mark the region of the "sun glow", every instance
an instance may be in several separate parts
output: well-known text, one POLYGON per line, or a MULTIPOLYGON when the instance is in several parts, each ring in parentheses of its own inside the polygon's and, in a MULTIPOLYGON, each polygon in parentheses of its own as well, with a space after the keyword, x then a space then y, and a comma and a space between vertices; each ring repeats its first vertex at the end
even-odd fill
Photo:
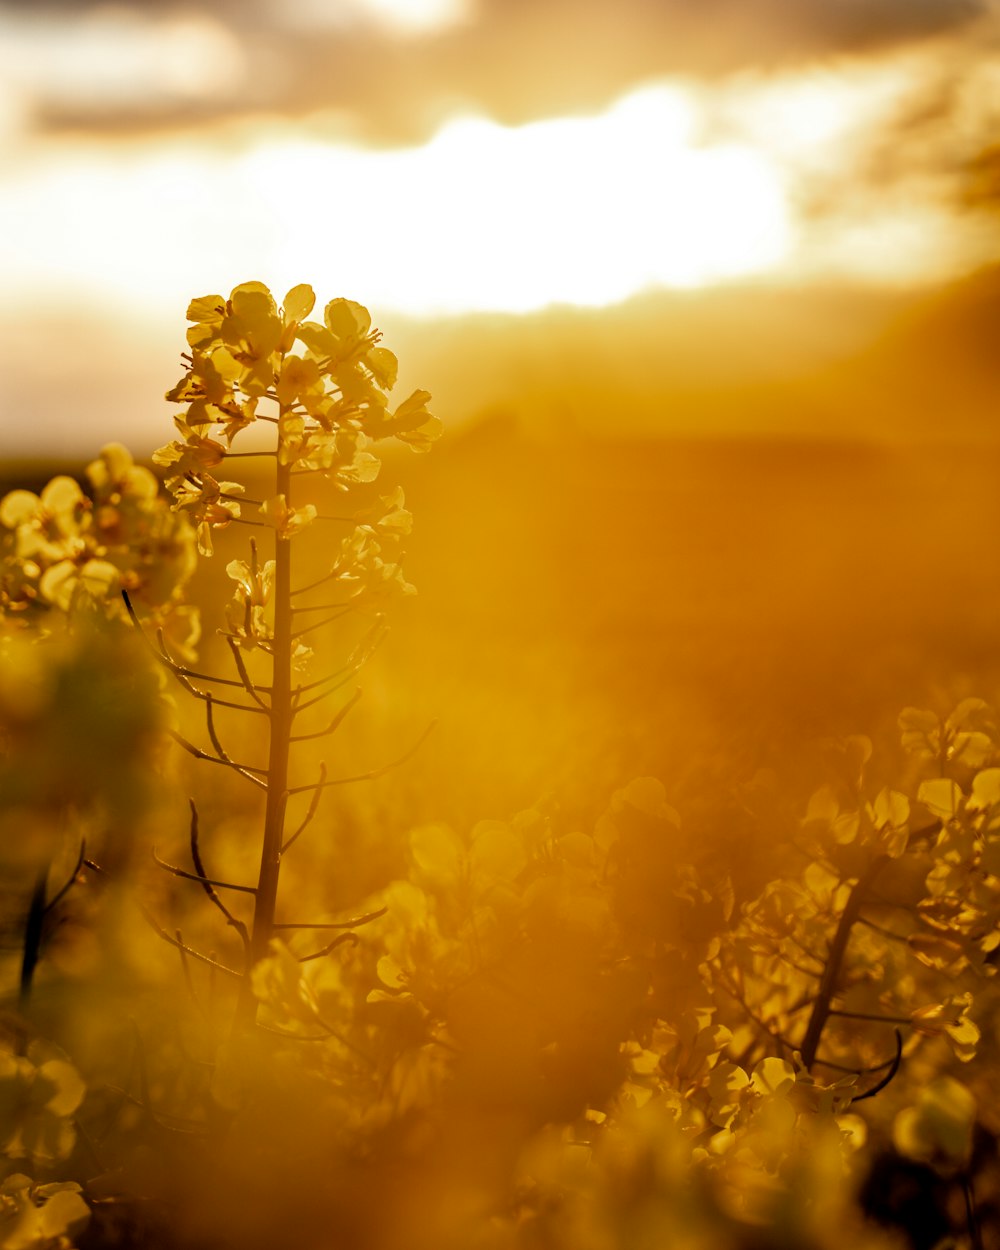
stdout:
POLYGON ((7 286, 93 284, 174 299, 190 288, 225 287, 250 271, 290 285, 308 271, 324 289, 361 290, 376 305, 419 315, 480 309, 523 311, 558 302, 600 306, 652 286, 690 287, 765 271, 787 255, 793 234, 779 168, 748 145, 698 145, 696 104, 681 88, 656 87, 634 92, 600 116, 547 120, 511 129, 477 117, 453 120, 423 147, 377 152, 259 122, 246 144, 188 140, 117 152, 66 145, 4 179, 3 214, 13 213, 13 226, 0 237, 19 241, 0 257, 7 286))

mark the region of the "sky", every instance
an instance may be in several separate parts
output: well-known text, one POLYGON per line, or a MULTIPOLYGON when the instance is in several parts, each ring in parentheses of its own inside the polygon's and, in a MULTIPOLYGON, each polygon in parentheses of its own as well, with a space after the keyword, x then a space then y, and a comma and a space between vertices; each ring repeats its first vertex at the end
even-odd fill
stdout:
POLYGON ((81 426, 54 412, 72 402, 73 379, 106 397, 110 429, 124 420, 123 403, 176 353, 166 340, 189 298, 257 277, 279 290, 310 280, 322 298, 345 294, 371 305, 381 325, 406 328, 493 315, 530 319, 552 309, 612 310, 650 294, 776 287, 797 292, 845 287, 924 293, 963 280, 1000 260, 1000 13, 994 0, 508 0, 230 0, 183 5, 164 0, 127 4, 1 0, 0 5, 0 284, 8 296, 0 316, 0 361, 8 378, 8 404, 0 403, 0 451, 22 449, 44 425, 80 442, 81 426), (12 396, 40 414, 29 430, 17 425, 12 396))

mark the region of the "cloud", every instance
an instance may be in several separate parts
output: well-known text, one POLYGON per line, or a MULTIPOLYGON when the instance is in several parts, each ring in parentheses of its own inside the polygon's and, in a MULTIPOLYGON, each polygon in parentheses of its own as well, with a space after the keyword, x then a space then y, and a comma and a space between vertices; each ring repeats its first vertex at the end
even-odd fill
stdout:
POLYGON ((245 65, 239 40, 226 24, 210 16, 170 10, 147 15, 123 6, 83 9, 56 22, 51 13, 18 10, 0 6, 0 80, 6 102, 19 102, 25 113, 68 119, 80 117, 113 119, 122 114, 133 116, 165 111, 181 113, 222 100, 234 100, 243 90, 245 65))
POLYGON ((50 124, 135 126, 264 108, 294 115, 331 107, 352 118, 366 140, 404 142, 426 137, 450 111, 479 111, 509 123, 601 108, 634 84, 670 74, 716 77, 752 68, 774 69, 845 53, 874 56, 913 42, 967 31, 994 15, 992 0, 699 0, 452 0, 214 0, 191 9, 169 0, 137 0, 112 6, 77 0, 0 0, 0 31, 9 51, 3 70, 15 55, 31 69, 30 104, 50 124), (66 74, 67 46, 78 45, 77 64, 66 74), (191 50, 185 55, 177 30, 186 31, 191 50), (99 66, 114 64, 102 88, 99 66))

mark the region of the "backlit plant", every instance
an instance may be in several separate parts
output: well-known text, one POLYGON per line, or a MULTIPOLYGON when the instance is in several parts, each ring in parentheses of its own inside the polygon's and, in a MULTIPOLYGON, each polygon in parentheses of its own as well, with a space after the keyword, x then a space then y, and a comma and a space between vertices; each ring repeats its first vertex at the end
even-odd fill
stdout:
MULTIPOLYGON (((350 779, 328 777, 324 766, 317 781, 303 782, 289 774, 293 741, 321 735, 295 733, 297 719, 345 683, 344 669, 306 680, 310 635, 352 613, 369 614, 374 624, 347 665, 347 678, 360 667, 377 638, 384 608, 394 595, 413 593, 402 574, 398 548, 412 521, 399 488, 376 498, 365 488, 379 476, 380 462, 372 448, 390 436, 423 451, 440 435, 440 422, 427 411, 428 392, 416 391, 392 409, 387 398, 396 381, 398 365, 362 305, 341 297, 326 304, 322 322, 309 319, 316 301, 311 287, 302 284, 289 291, 279 307, 264 284, 253 282, 236 287, 228 298, 210 294, 189 305, 187 370, 167 398, 186 406, 174 420, 180 437, 155 453, 175 505, 196 524, 200 552, 211 555, 214 531, 244 525, 271 531, 269 551, 262 555, 253 537, 246 558, 230 561, 226 571, 235 584, 224 633, 235 667, 229 678, 188 672, 162 647, 159 657, 205 705, 211 753, 181 741, 194 755, 229 768, 266 794, 261 854, 251 924, 235 919, 203 875, 197 849, 197 813, 192 812, 191 845, 195 874, 245 942, 247 970, 267 955, 274 934, 281 857, 312 818, 324 789, 350 779), (267 723, 267 765, 234 762, 219 739, 213 717, 214 706, 234 707, 267 723), (244 483, 222 477, 237 458, 272 464, 272 492, 263 500, 248 500, 244 483), (323 547, 333 553, 324 571, 306 584, 295 580, 297 546, 324 525, 323 547), (336 515, 324 514, 305 496, 316 479, 332 484, 341 503, 336 515), (218 699, 191 684, 196 680, 238 689, 244 702, 218 699), (271 667, 265 683, 253 679, 245 657, 254 651, 267 655, 271 667), (241 434, 269 430, 269 446, 234 451, 241 434), (290 808, 305 798, 307 807, 289 827, 290 808)), ((241 1014, 250 1019, 256 1010, 249 977, 243 979, 241 1014)), ((334 733, 354 700, 349 701, 322 733, 334 733)))
MULTIPOLYGON (((325 711, 383 637, 385 612, 411 590, 400 565, 410 515, 400 488, 380 484, 379 444, 395 439, 421 452, 439 436, 423 390, 391 404, 398 364, 359 303, 334 298, 315 319, 309 286, 296 286, 280 302, 259 282, 197 299, 190 306, 185 373, 170 393, 178 436, 153 459, 164 472, 169 503, 150 472, 109 446, 86 471, 87 488, 58 476, 38 494, 17 489, 0 502, 0 821, 6 854, 38 845, 21 961, 21 1008, 0 1044, 0 1250, 65 1250, 88 1218, 83 1199, 134 1214, 155 1198, 175 1225, 163 1240, 193 1245, 365 1244, 379 1250, 631 1250, 677 1244, 694 1250, 838 1250, 849 1239, 872 1250, 899 1244, 866 1218, 859 1195, 870 1159, 889 1160, 939 1187, 949 1246, 983 1250, 990 1242, 982 1215, 1000 1176, 975 1151, 998 1119, 983 1095, 995 1075, 995 1038, 983 1027, 997 998, 993 973, 1000 944, 1000 737, 993 712, 980 700, 966 700, 948 717, 908 707, 899 719, 901 762, 895 773, 860 736, 838 743, 827 781, 806 802, 782 804, 767 778, 732 787, 763 865, 742 880, 718 850, 692 834, 664 782, 643 776, 614 793, 605 811, 588 822, 541 802, 508 820, 481 820, 466 835, 440 822, 410 829, 404 847, 405 868, 350 919, 284 919, 282 860, 314 820, 332 786, 377 776, 397 761, 341 775, 307 753, 336 732, 357 701, 359 691, 325 711), (119 879, 145 919, 173 949, 189 1000, 148 1008, 164 987, 151 976, 145 1006, 159 1024, 123 1028, 114 1056, 77 1064, 37 1036, 40 996, 29 993, 55 914, 82 881, 95 894, 119 879), (235 842, 255 855, 256 879, 209 871, 201 843, 201 817, 193 799, 185 829, 190 865, 153 854, 179 889, 206 895, 236 938, 222 949, 185 934, 175 898, 151 901, 149 885, 127 855, 116 863, 94 853, 83 833, 103 823, 144 847, 148 831, 128 778, 162 765, 163 700, 124 643, 149 643, 157 670, 195 701, 178 699, 172 737, 190 755, 232 780, 210 798, 220 857, 235 842), (188 599, 196 552, 225 548, 228 603, 216 612, 224 666, 195 658, 199 618, 188 599), (303 953, 303 932, 324 935, 303 953)), ((326 849, 312 859, 318 896, 338 858, 326 849)), ((157 1244, 148 1223, 130 1244, 157 1244)))

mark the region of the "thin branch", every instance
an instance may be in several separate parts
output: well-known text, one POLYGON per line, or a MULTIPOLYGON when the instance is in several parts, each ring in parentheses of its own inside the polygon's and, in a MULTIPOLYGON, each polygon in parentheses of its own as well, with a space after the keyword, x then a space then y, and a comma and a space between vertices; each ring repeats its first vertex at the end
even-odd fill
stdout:
POLYGON ((287 838, 280 848, 280 855, 284 855, 310 824, 318 809, 322 794, 322 789, 325 783, 327 770, 325 763, 320 763, 320 781, 314 788, 314 792, 304 819, 294 833, 287 838))
POLYGON ((358 941, 357 935, 352 932, 347 932, 339 935, 321 949, 313 953, 302 956, 297 956, 300 963, 311 961, 322 957, 330 953, 339 946, 346 942, 352 942, 356 944, 358 941))
POLYGON ((887 1023, 897 1025, 912 1025, 912 1018, 905 1016, 888 1016, 875 1013, 855 1012, 830 1008, 827 1013, 830 1016, 848 1019, 880 1023, 887 1023))
POLYGON ((166 643, 164 631, 162 626, 157 628, 156 634, 158 647, 153 649, 173 672, 180 676, 213 682, 217 684, 233 687, 237 687, 240 683, 230 679, 198 671, 181 664, 172 656, 166 643))
POLYGON ((275 923, 272 927, 276 929, 337 929, 344 930, 358 928, 388 913, 388 907, 383 907, 376 910, 342 922, 292 923, 275 923))
POLYGON ((174 930, 178 946, 182 972, 191 1000, 199 1011, 204 1015, 204 1009, 196 993, 180 929, 174 930))
MULTIPOLYGON (((292 710, 293 717, 305 710, 323 701, 336 691, 348 683, 357 673, 363 665, 364 661, 343 671, 344 675, 340 680, 335 682, 320 694, 304 702, 296 702, 292 710)), ((298 692, 299 694, 308 687, 300 687, 298 692)), ((332 680, 332 674, 326 680, 332 680)))
POLYGON ((721 983, 723 988, 743 1010, 752 1023, 762 1032, 776 1043, 781 1051, 786 1051, 793 1053, 796 1048, 778 1032, 767 1024, 760 1016, 755 1013, 746 1001, 744 996, 731 983, 728 977, 723 977, 721 983))
POLYGON ((86 851, 86 839, 81 839, 80 849, 74 869, 64 884, 59 890, 44 906, 45 913, 51 911, 65 896, 76 882, 84 863, 86 851))
POLYGON ((342 1033, 335 1029, 322 1018, 317 1016, 317 1023, 333 1038, 339 1042, 349 1051, 359 1058, 372 1070, 377 1066, 370 1055, 348 1040, 342 1033))
POLYGON ((807 1071, 811 1068, 818 1050, 824 1026, 831 1012, 831 1004, 837 988, 853 925, 860 912, 865 891, 870 887, 878 873, 887 861, 883 855, 873 860, 852 887, 838 922, 815 1003, 808 1022, 801 1049, 803 1063, 807 1071))
POLYGON ((209 691, 206 701, 206 726, 209 737, 220 758, 230 765, 234 762, 221 744, 214 724, 213 705, 213 697, 209 691))
POLYGON ((324 604, 293 607, 291 610, 293 614, 306 612, 328 610, 347 608, 353 606, 351 603, 328 603, 324 604))
POLYGON ((882 1063, 865 1068, 852 1067, 827 1060, 821 1059, 817 1057, 814 1061, 814 1065, 849 1074, 857 1075, 872 1074, 890 1068, 894 1062, 893 1058, 882 1063))
POLYGON ((338 611, 296 632, 291 635, 291 641, 295 641, 312 631, 343 618, 351 610, 350 606, 342 606, 338 611))
POLYGON ((874 893, 870 893, 862 899, 862 906, 875 905, 905 912, 911 915, 917 915, 916 907, 910 904, 894 901, 874 893))
POLYGON ((961 1181, 965 1203, 966 1219, 972 1245, 972 1250, 983 1250, 983 1244, 982 1233, 976 1207, 972 1178, 968 1170, 962 1173, 961 1181))
MULTIPOLYGON (((154 932, 170 945, 182 950, 187 955, 236 979, 243 979, 243 974, 200 952, 181 942, 166 931, 156 920, 141 900, 133 896, 133 900, 140 913, 154 932)), ((110 874, 93 860, 85 859, 84 866, 110 880, 110 874)))
POLYGON ((307 585, 294 590, 291 593, 293 597, 297 597, 325 584, 337 576, 337 572, 332 570, 329 573, 307 585))
MULTIPOLYGON (((157 634, 158 647, 152 644, 141 625, 127 596, 127 592, 123 591, 123 596, 133 623, 158 661, 168 668, 180 685, 195 698, 206 701, 210 694, 195 687, 190 679, 194 678, 230 687, 239 688, 243 683, 235 680, 197 671, 176 662, 170 654, 166 645, 163 629, 159 627, 157 634)), ((216 705, 243 711, 257 711, 258 709, 225 700, 215 699, 216 705)), ((270 687, 262 686, 255 688, 267 691, 270 687)), ((261 710, 267 711, 267 706, 261 702, 261 710)))
POLYGON ((374 1069, 376 1065, 372 1057, 351 1042, 342 1034, 318 1016, 316 1022, 324 1031, 323 1035, 301 1035, 277 1026, 263 1023, 259 1020, 254 1023, 256 1027, 264 1031, 290 1040, 318 1042, 333 1039, 337 1041, 349 1051, 362 1060, 370 1069, 374 1069))
MULTIPOLYGON (((191 813, 190 834, 189 838, 191 857, 199 880, 207 896, 226 918, 227 924, 235 929, 239 935, 249 960, 250 935, 246 924, 232 913, 219 896, 215 887, 222 884, 209 878, 204 868, 199 849, 199 823, 197 809, 193 799, 189 801, 191 813)), ((256 888, 225 885, 228 888, 233 888, 241 892, 246 892, 256 895, 256 888)))
POLYGON ((142 1038, 135 1020, 131 1021, 135 1032, 137 1046, 136 1050, 140 1088, 140 1098, 137 1103, 157 1126, 168 1131, 190 1136, 207 1136, 207 1127, 189 1119, 168 1114, 166 1118, 160 1113, 153 1110, 142 1038), (174 1124, 167 1123, 167 1119, 178 1121, 174 1124))
POLYGON ((437 724, 436 720, 431 722, 413 745, 402 755, 396 759, 384 765, 366 772, 346 777, 323 780, 317 783, 290 788, 289 794, 293 795, 327 787, 374 779, 381 776, 406 762, 416 753, 426 740, 437 724))
POLYGON ((896 1042, 896 1054, 889 1062, 889 1071, 876 1085, 851 1100, 851 1104, 873 1097, 884 1089, 895 1077, 899 1070, 903 1052, 903 1038, 898 1028, 894 1030, 896 1042))
MULTIPOLYGON (((811 950, 792 933, 789 932, 783 936, 800 950, 803 954, 812 959, 822 967, 825 967, 827 957, 822 957, 816 954, 811 950)), ((818 974, 814 972, 808 975, 815 976, 818 974)))
POLYGON ((299 735, 292 735, 290 742, 297 742, 315 739, 331 735, 338 729, 343 721, 362 696, 363 690, 359 687, 348 702, 338 711, 325 729, 311 733, 299 735))
POLYGON ((197 873, 193 873, 171 864, 158 856, 155 847, 151 851, 151 856, 156 864, 162 869, 179 878, 192 881, 201 885, 226 889, 244 893, 255 894, 257 890, 253 887, 204 877, 197 873))
MULTIPOLYGON (((263 701, 258 693, 258 688, 249 675, 239 645, 233 637, 227 635, 226 639, 229 646, 243 686, 252 699, 265 711, 269 711, 267 704, 263 701)), ((268 689, 266 686, 259 689, 268 689)))
POLYGON ((892 930, 878 924, 863 916, 859 916, 856 922, 887 938, 904 944, 908 944, 908 939, 906 935, 897 933, 892 930))
POLYGON ((194 746, 175 730, 169 730, 170 735, 176 742, 197 759, 222 765, 230 768, 260 788, 267 790, 267 783, 258 776, 253 775, 257 773, 267 776, 267 770, 238 764, 226 759, 211 755, 194 746))
MULTIPOLYGON (((336 680, 339 686, 344 684, 344 674, 349 676, 359 671, 378 647, 388 631, 388 627, 380 617, 358 644, 350 656, 347 664, 321 678, 306 684, 298 688, 298 694, 307 693, 336 680)), ((299 706, 298 710, 311 705, 311 702, 299 706)))
MULTIPOLYGON (((173 674, 183 689, 193 697, 206 702, 209 697, 209 692, 200 690, 196 687, 182 674, 173 669, 173 674)), ((218 707, 224 707, 257 714, 261 713, 268 714, 268 708, 264 706, 245 705, 230 701, 214 698, 214 704, 218 707)))
POLYGON ((237 686, 241 683, 193 670, 176 662, 166 649, 162 628, 158 629, 157 636, 160 646, 158 647, 151 641, 137 615, 126 590, 122 589, 121 593, 130 621, 147 646, 160 663, 164 664, 177 677, 193 677, 199 680, 212 681, 222 685, 237 686))

